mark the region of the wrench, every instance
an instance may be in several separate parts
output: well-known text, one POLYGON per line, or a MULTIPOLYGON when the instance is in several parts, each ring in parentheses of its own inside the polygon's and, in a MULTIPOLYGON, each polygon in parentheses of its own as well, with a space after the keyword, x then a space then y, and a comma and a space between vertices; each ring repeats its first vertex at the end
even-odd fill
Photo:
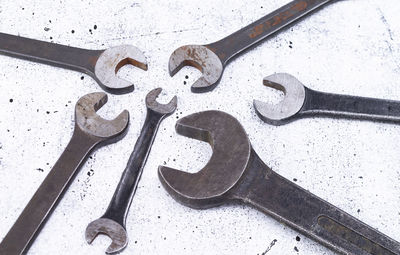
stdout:
POLYGON ((270 124, 277 125, 281 125, 303 117, 312 116, 329 116, 356 119, 361 119, 388 122, 400 122, 400 102, 398 101, 334 94, 321 92, 310 89, 305 86, 292 75, 285 73, 278 73, 264 78, 263 82, 266 86, 280 90, 284 92, 284 98, 280 103, 273 105, 256 100, 254 100, 254 106, 259 117, 264 121, 270 124))
POLYGON ((171 76, 175 75, 181 68, 188 65, 197 68, 202 72, 202 76, 193 84, 191 88, 192 92, 199 93, 210 91, 216 87, 222 76, 225 67, 229 61, 235 56, 297 20, 327 3, 334 2, 331 0, 295 0, 291 2, 225 38, 213 43, 206 45, 187 45, 180 47, 173 52, 169 60, 169 72, 171 76))
POLYGON ((272 171, 259 157, 253 149, 243 127, 235 118, 223 112, 217 111, 205 111, 182 118, 176 123, 176 132, 182 135, 210 143, 214 152, 206 166, 196 173, 190 173, 184 172, 164 166, 159 166, 158 174, 161 182, 171 196, 181 203, 189 207, 203 209, 217 206, 232 200, 241 201, 251 205, 333 250, 344 254, 367 255, 400 255, 400 243, 388 237, 336 207, 307 191, 272 171))
POLYGON ((124 135, 128 127, 129 119, 129 113, 126 109, 113 120, 106 120, 97 115, 96 111, 102 107, 107 101, 107 95, 104 93, 91 93, 80 98, 77 103, 75 109, 75 127, 73 135, 68 145, 62 154, 31 199, 21 214, 0 244, 0 254, 5 254, 10 255, 26 253, 34 239, 62 196, 87 157, 94 148, 120 140, 124 135))
POLYGON ((78 48, 52 43, 16 36, 3 33, 0 33, 0 53, 9 56, 73 70, 85 73, 94 78, 101 88, 108 92, 116 94, 128 93, 134 90, 134 86, 131 82, 118 78, 116 74, 120 68, 128 64, 135 66, 147 71, 147 64, 146 59, 142 52, 136 47, 129 45, 123 45, 114 47, 104 50, 90 50, 78 48))
POLYGON ((155 100, 162 90, 160 87, 149 92, 146 97, 147 115, 139 137, 134 147, 122 176, 107 210, 102 217, 92 222, 87 226, 85 234, 86 240, 89 244, 93 242, 97 235, 101 233, 109 236, 113 240, 105 252, 108 254, 119 252, 127 246, 128 240, 125 226, 127 214, 141 176, 142 172, 161 121, 174 112, 177 106, 177 99, 176 95, 168 104, 160 104, 155 100))

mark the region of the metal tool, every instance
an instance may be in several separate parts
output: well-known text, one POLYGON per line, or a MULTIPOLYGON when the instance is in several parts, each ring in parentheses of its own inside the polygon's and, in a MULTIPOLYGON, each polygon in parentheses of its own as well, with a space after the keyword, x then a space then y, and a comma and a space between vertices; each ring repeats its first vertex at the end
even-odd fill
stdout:
POLYGON ((147 115, 139 137, 135 145, 132 153, 111 201, 106 211, 102 217, 90 223, 86 229, 86 240, 90 245, 99 233, 108 235, 112 240, 112 242, 105 252, 108 254, 115 253, 120 251, 126 247, 128 241, 125 224, 128 211, 134 195, 146 161, 149 154, 159 126, 162 120, 174 112, 177 106, 177 99, 176 95, 168 104, 160 104, 155 100, 162 90, 160 87, 149 92, 146 97, 147 115))
POLYGON ((0 53, 9 56, 73 70, 82 72, 91 76, 105 91, 116 94, 120 94, 130 92, 134 90, 134 85, 130 82, 119 78, 116 74, 120 68, 128 64, 135 66, 147 71, 147 64, 146 59, 142 52, 136 47, 129 45, 123 45, 114 47, 104 50, 90 50, 78 48, 26 38, 2 33, 0 33, 0 53))
POLYGON ((271 170, 259 157, 253 149, 243 127, 235 118, 223 112, 217 111, 207 111, 190 115, 179 120, 176 124, 176 132, 182 135, 210 143, 214 152, 206 166, 196 173, 190 173, 184 172, 161 165, 158 172, 160 180, 168 192, 179 202, 189 207, 202 209, 217 206, 232 200, 239 201, 252 205, 258 209, 328 247, 343 254, 366 255, 400 255, 400 243, 388 237, 336 207, 289 181, 271 170))
POLYGON ((183 66, 190 65, 200 70, 203 74, 191 87, 192 92, 200 93, 213 90, 219 82, 222 76, 225 67, 231 59, 240 53, 258 43, 264 39, 285 27, 314 10, 334 0, 295 0, 291 2, 225 38, 213 43, 206 45, 185 45, 175 50, 170 57, 169 62, 169 71, 171 76, 175 75, 183 66))
POLYGON ((279 103, 275 105, 269 104, 258 100, 254 100, 254 106, 259 117, 264 121, 270 124, 277 125, 281 125, 303 117, 314 116, 330 116, 340 118, 363 119, 368 120, 388 122, 400 122, 400 101, 387 100, 353 96, 327 93, 316 91, 308 88, 293 76, 286 73, 278 73, 264 78, 263 82, 266 86, 280 90, 284 93, 284 99, 279 103))
POLYGON ((125 110, 113 120, 106 120, 97 115, 96 111, 102 107, 107 101, 107 95, 104 93, 92 93, 84 96, 78 100, 75 109, 75 127, 73 135, 69 143, 59 159, 44 180, 12 227, 0 244, 0 254, 12 255, 25 253, 45 222, 72 181, 76 173, 87 157, 94 148, 120 140, 126 132, 129 121, 129 113, 125 110))

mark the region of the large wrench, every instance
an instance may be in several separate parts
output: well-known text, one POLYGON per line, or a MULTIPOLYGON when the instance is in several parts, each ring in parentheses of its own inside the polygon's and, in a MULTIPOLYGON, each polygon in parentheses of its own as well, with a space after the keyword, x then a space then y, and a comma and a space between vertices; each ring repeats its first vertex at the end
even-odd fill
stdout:
POLYGON ((363 119, 368 120, 388 122, 400 122, 400 101, 387 100, 336 94, 321 92, 310 89, 305 86, 292 75, 285 73, 278 73, 264 78, 263 82, 266 86, 280 90, 284 92, 284 98, 280 103, 273 105, 260 101, 254 99, 254 106, 259 117, 264 121, 270 124, 277 125, 281 125, 300 118, 310 116, 329 116, 341 118, 363 119))
POLYGON ((107 95, 104 93, 92 93, 84 96, 78 100, 75 109, 75 127, 73 135, 68 145, 52 169, 46 177, 25 208, 10 230, 0 244, 0 254, 12 255, 25 253, 45 222, 72 181, 78 170, 92 150, 96 147, 118 141, 123 137, 126 132, 129 121, 129 114, 126 109, 113 120, 106 120, 97 115, 96 111, 102 107, 107 101, 107 95))
POLYGON ((176 200, 185 205, 194 208, 207 208, 220 205, 231 200, 238 200, 252 205, 260 210, 326 246, 336 251, 344 254, 365 255, 400 255, 400 243, 399 243, 358 220, 345 212, 291 182, 274 172, 266 165, 262 161, 253 149, 243 127, 234 117, 219 111, 207 111, 190 115, 179 120, 176 124, 176 131, 182 135, 210 143, 214 153, 205 167, 196 173, 190 173, 184 172, 164 166, 159 167, 159 177, 164 187, 176 200))
POLYGON ((92 222, 87 226, 85 234, 87 241, 90 245, 99 233, 108 235, 113 240, 105 252, 109 254, 118 252, 125 248, 128 242, 127 234, 125 225, 128 212, 145 164, 149 154, 159 126, 162 120, 174 112, 177 106, 177 99, 176 95, 168 104, 160 104, 155 100, 162 90, 160 87, 149 92, 146 98, 147 115, 139 137, 134 147, 122 176, 107 210, 102 217, 92 222))
POLYGON ((200 93, 213 90, 219 82, 222 76, 225 67, 230 59, 249 48, 302 17, 316 9, 335 0, 295 0, 291 2, 236 32, 216 42, 206 45, 187 45, 180 47, 173 52, 169 60, 169 72, 172 77, 184 66, 190 65, 200 70, 203 74, 191 87, 192 92, 200 93))
POLYGON ((147 71, 147 64, 146 59, 142 52, 136 47, 129 45, 123 45, 114 47, 104 50, 89 50, 36 40, 12 35, 0 33, 0 53, 13 57, 24 59, 86 73, 96 80, 102 89, 111 93, 120 94, 130 92, 134 90, 134 86, 131 82, 118 78, 116 74, 120 68, 128 64, 130 64, 147 71))

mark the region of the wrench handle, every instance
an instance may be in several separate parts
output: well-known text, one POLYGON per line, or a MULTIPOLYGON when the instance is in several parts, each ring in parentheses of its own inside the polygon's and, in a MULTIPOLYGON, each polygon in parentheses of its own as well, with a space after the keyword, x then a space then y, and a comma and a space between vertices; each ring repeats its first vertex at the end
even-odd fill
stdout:
POLYGON ((155 112, 148 108, 145 121, 139 136, 122 175, 108 208, 102 217, 114 220, 115 221, 125 228, 125 220, 139 181, 145 164, 153 143, 160 123, 165 116, 165 115, 155 112))
POLYGON ((391 122, 396 122, 400 121, 400 101, 387 100, 363 97, 327 93, 316 91, 306 88, 306 97, 305 102, 299 114, 316 115, 318 114, 323 115, 333 115, 338 117, 375 120, 391 122))
POLYGON ((0 244, 0 254, 22 254, 27 251, 30 245, 34 240, 37 234, 57 204, 61 197, 72 181, 77 171, 90 152, 99 141, 89 139, 89 137, 82 139, 83 132, 75 128, 74 134, 66 148, 60 157, 33 196, 0 244), (58 185, 62 183, 63 185, 58 185))
POLYGON ((217 54, 224 65, 224 67, 231 58, 254 45, 288 25, 316 9, 333 0, 295 0, 291 2, 267 15, 251 24, 228 36, 216 42, 215 42, 205 46, 209 48, 217 54))
POLYGON ((52 43, 16 36, 3 33, 0 33, 0 53, 9 56, 55 66, 86 73, 89 75, 94 76, 95 65, 103 50, 89 50, 78 48, 52 43))
POLYGON ((270 215, 307 236, 336 251, 345 254, 374 255, 396 255, 400 254, 400 243, 399 243, 360 221, 343 211, 291 182, 274 172, 265 165, 253 150, 251 166, 235 193, 236 198, 243 200, 253 205, 265 213, 270 215))

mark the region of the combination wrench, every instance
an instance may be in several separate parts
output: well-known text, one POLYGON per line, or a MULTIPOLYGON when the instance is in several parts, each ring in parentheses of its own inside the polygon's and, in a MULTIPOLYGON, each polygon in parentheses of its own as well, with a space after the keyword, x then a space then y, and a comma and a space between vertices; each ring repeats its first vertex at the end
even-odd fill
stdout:
POLYGON ((189 65, 198 69, 202 72, 202 76, 193 84, 191 88, 192 92, 199 93, 213 90, 217 85, 221 79, 225 67, 231 59, 242 52, 258 43, 297 20, 328 3, 332 2, 337 0, 294 0, 251 24, 228 36, 216 42, 206 45, 188 45, 182 46, 175 50, 170 57, 169 62, 169 72, 171 76, 175 75, 182 67, 189 65))
POLYGON ((123 45, 114 47, 104 50, 91 50, 78 48, 42 41, 1 33, 0 34, 0 53, 9 56, 32 61, 73 70, 85 73, 92 77, 105 91, 116 94, 121 94, 130 92, 134 90, 134 85, 130 82, 120 78, 116 74, 120 68, 128 64, 135 66, 147 71, 147 64, 146 59, 142 52, 136 47, 129 45, 123 45))
POLYGON ((80 167, 93 149, 120 140, 125 135, 129 122, 129 113, 126 109, 113 120, 106 120, 97 115, 96 111, 102 107, 107 101, 107 95, 104 93, 92 93, 84 96, 79 99, 75 107, 75 128, 71 140, 62 154, 33 196, 21 214, 0 244, 0 254, 14 255, 26 253, 29 247, 62 196, 78 171, 80 167))
POLYGON ((126 247, 128 241, 126 229, 126 219, 128 212, 131 203, 152 145, 156 135, 157 131, 162 120, 174 112, 177 106, 177 96, 173 97, 171 101, 167 104, 160 104, 155 100, 162 90, 161 88, 157 88, 148 93, 145 99, 147 111, 146 118, 140 134, 133 151, 129 158, 128 162, 108 208, 102 217, 92 222, 87 226, 85 234, 86 240, 89 244, 93 242, 97 235, 101 233, 109 236, 113 240, 105 252, 108 254, 119 252, 126 247))
POLYGON ((254 106, 257 113, 260 118, 267 123, 275 125, 282 125, 297 119, 309 116, 330 116, 340 118, 360 119, 387 122, 400 122, 400 102, 398 101, 370 98, 336 94, 321 92, 310 89, 305 86, 292 75, 285 73, 277 73, 264 78, 263 84, 269 87, 280 90, 284 93, 284 99, 279 103, 275 105, 269 104, 258 100, 254 100, 254 106))
POLYGON ((213 153, 206 166, 196 173, 190 173, 160 165, 158 173, 161 182, 170 195, 182 204, 193 208, 204 209, 220 205, 233 200, 247 203, 307 236, 336 251, 344 254, 361 255, 400 255, 400 243, 381 233, 334 206, 279 175, 270 169, 259 157, 254 150, 244 129, 236 119, 227 113, 216 111, 207 111, 190 115, 178 120, 175 127, 177 132, 184 136, 207 142, 211 145, 213 153))

